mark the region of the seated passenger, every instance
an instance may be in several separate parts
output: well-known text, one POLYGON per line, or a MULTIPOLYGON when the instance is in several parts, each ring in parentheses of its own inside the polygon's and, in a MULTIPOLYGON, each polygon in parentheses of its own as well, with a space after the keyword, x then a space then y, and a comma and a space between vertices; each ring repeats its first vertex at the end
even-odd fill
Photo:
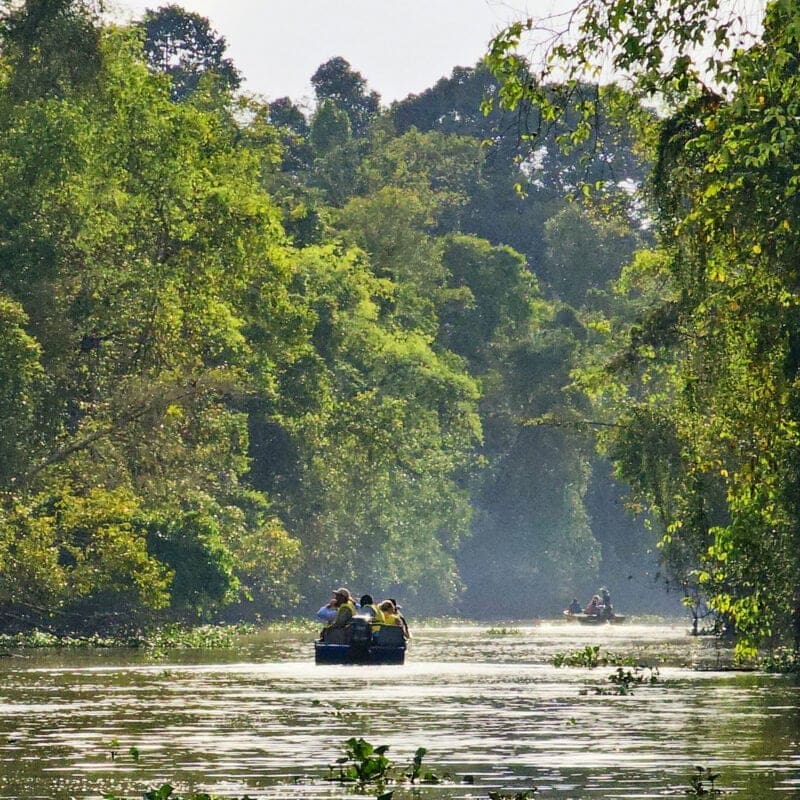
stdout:
POLYGON ((336 610, 336 617, 322 630, 321 637, 324 641, 331 643, 347 643, 347 627, 350 623, 355 613, 355 605, 349 592, 346 588, 339 588, 334 593, 332 599, 333 606, 336 610))
POLYGON ((315 619, 319 622, 326 625, 332 622, 336 618, 337 610, 334 597, 332 598, 316 612, 315 619))
POLYGON ((600 603, 601 599, 598 595, 594 595, 590 602, 584 610, 584 614, 594 615, 598 615, 600 608, 600 603))
POLYGON ((392 601, 387 599, 381 602, 378 606, 378 608, 382 614, 385 625, 400 625, 399 617, 398 617, 395 605, 392 601))
POLYGON ((393 598, 388 598, 390 602, 394 605, 396 615, 399 619, 406 639, 410 639, 411 635, 408 627, 407 622, 402 612, 402 607, 398 605, 397 601, 393 598))
POLYGON ((389 599, 383 601, 378 605, 383 614, 385 622, 385 626, 395 626, 401 628, 403 632, 403 637, 406 639, 410 638, 406 622, 393 600, 389 599))
POLYGON ((375 605, 372 596, 368 594, 363 594, 360 599, 360 608, 358 612, 359 616, 369 616, 375 624, 372 625, 373 632, 379 630, 381 624, 385 622, 383 612, 381 609, 382 603, 379 607, 375 605))
POLYGON ((583 609, 577 598, 574 598, 568 608, 569 614, 577 614, 582 613, 583 609))
POLYGON ((605 618, 610 618, 614 617, 613 607, 610 594, 604 586, 600 591, 601 599, 601 607, 600 611, 605 618))

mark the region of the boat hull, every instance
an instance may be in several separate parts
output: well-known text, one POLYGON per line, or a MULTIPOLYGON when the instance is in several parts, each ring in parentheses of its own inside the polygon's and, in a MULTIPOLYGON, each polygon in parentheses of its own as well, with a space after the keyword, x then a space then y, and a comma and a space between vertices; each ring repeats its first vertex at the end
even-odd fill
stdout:
POLYGON ((608 617, 594 614, 572 613, 565 611, 563 616, 568 620, 587 625, 618 624, 625 622, 626 618, 624 615, 615 615, 608 617))
POLYGON ((315 644, 315 664, 357 664, 378 665, 383 664, 400 665, 404 664, 406 648, 405 644, 397 646, 382 646, 372 645, 365 647, 352 644, 340 644, 328 643, 317 640, 315 644))

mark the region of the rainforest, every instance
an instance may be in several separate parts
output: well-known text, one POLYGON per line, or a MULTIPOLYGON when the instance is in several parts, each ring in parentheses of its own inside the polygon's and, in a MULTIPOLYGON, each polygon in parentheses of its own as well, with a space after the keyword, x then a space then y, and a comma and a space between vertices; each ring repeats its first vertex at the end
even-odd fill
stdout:
POLYGON ((532 22, 515 24, 494 38, 480 64, 459 67, 425 91, 387 105, 343 56, 330 58, 313 73, 314 102, 259 98, 241 90, 241 74, 207 19, 174 5, 152 10, 131 25, 113 24, 85 0, 3 2, 0 24, 0 632, 123 633, 172 622, 255 621, 309 614, 339 585, 400 600, 418 616, 455 615, 484 620, 547 617, 607 584, 621 609, 642 614, 691 613, 698 624, 736 633, 741 656, 765 647, 800 649, 800 325, 798 250, 800 170, 800 13, 792 2, 769 3, 760 32, 744 47, 713 0, 662 2, 657 16, 620 0, 583 3, 579 44, 554 46, 548 68, 538 75, 518 50, 532 22), (587 78, 591 58, 605 46, 638 81, 597 84, 587 78), (710 79, 681 54, 711 31, 710 79))

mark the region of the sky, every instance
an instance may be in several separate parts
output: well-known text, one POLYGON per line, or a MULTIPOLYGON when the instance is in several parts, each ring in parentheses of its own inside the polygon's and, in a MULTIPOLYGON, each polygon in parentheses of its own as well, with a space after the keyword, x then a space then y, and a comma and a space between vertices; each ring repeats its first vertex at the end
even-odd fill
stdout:
MULTIPOLYGON (((526 17, 532 12, 524 10, 524 0, 345 0, 151 0, 111 0, 114 17, 122 22, 140 17, 146 8, 154 9, 172 2, 209 19, 212 27, 227 40, 227 53, 244 77, 243 90, 263 95, 268 101, 289 95, 296 103, 314 97, 309 80, 319 65, 336 56, 342 56, 367 80, 370 89, 378 91, 385 105, 433 86, 442 76, 449 76, 455 66, 473 66, 486 51, 489 40, 509 22, 526 17)), ((546 13, 555 0, 529 0, 537 15, 546 13)))

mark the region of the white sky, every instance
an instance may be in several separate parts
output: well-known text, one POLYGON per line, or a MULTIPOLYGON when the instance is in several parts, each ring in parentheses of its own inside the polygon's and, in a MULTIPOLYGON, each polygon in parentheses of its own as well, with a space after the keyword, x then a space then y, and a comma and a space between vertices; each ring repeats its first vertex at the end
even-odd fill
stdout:
POLYGON ((550 11, 556 0, 528 0, 526 9, 524 0, 182 0, 110 0, 117 9, 116 18, 125 21, 140 17, 146 8, 155 9, 172 1, 209 19, 212 27, 227 40, 227 53, 245 78, 243 88, 272 100, 287 95, 298 103, 313 96, 309 80, 318 66, 334 56, 344 57, 367 81, 370 89, 378 91, 384 104, 427 89, 443 76, 449 76, 455 66, 473 66, 484 54, 489 41, 506 23, 531 15, 542 16, 550 11))

